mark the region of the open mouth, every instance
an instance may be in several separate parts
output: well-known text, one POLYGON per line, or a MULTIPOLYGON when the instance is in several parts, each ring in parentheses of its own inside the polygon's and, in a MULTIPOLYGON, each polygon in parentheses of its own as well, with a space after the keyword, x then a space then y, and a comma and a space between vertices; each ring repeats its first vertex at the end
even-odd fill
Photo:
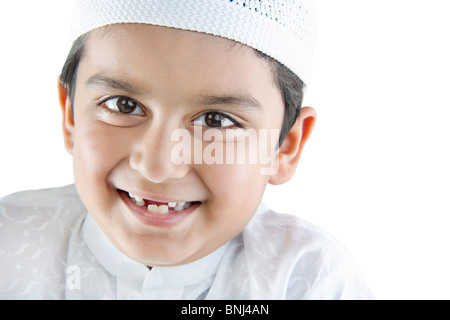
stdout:
POLYGON ((154 200, 146 199, 128 192, 121 190, 119 190, 123 197, 127 197, 132 202, 141 208, 146 210, 150 213, 164 215, 168 215, 178 213, 186 210, 201 203, 199 201, 187 202, 159 202, 154 200))

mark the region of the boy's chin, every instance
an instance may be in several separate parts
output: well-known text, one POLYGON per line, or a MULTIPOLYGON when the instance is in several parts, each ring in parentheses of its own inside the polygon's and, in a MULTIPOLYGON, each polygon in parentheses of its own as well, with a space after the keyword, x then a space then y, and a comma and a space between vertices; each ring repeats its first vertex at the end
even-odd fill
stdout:
MULTIPOLYGON (((150 267, 169 267, 181 265, 194 261, 202 257, 201 249, 189 248, 181 243, 172 243, 165 239, 157 240, 153 239, 145 241, 141 236, 134 241, 130 241, 129 237, 122 241, 116 245, 117 249, 134 261, 150 267)), ((207 255, 207 253, 202 255, 207 255)))

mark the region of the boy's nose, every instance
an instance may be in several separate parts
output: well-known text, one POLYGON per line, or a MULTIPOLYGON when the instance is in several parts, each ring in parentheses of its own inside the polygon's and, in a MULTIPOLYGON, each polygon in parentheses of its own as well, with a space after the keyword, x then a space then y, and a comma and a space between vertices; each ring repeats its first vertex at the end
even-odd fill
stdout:
POLYGON ((172 130, 167 130, 167 128, 151 128, 146 133, 135 146, 130 158, 130 164, 131 168, 137 171, 148 180, 154 183, 160 183, 172 179, 180 179, 186 176, 190 169, 189 164, 181 163, 176 163, 172 158, 172 151, 176 144, 176 142, 171 141, 171 134, 172 130))

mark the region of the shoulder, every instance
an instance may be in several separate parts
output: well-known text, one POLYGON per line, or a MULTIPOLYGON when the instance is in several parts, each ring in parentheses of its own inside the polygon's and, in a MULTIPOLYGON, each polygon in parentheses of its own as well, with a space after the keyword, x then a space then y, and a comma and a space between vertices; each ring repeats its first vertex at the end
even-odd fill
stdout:
POLYGON ((64 265, 67 253, 67 247, 72 230, 75 224, 86 215, 86 211, 79 198, 74 186, 69 186, 60 188, 24 191, 7 196, 0 199, 0 262, 2 266, 2 272, 0 276, 0 297, 5 298, 15 297, 21 293, 32 298, 51 297, 52 292, 37 292, 40 287, 47 290, 52 280, 59 281, 64 273, 64 265))
POLYGON ((254 254, 260 253, 269 259, 277 256, 280 263, 296 263, 300 260, 304 262, 322 258, 325 255, 331 255, 336 257, 332 261, 339 261, 345 249, 336 239, 320 228, 294 215, 277 213, 261 204, 254 218, 243 232, 243 241, 245 246, 245 250, 249 250, 254 254))
POLYGON ((62 187, 22 191, 0 198, 0 203, 3 205, 10 205, 20 207, 45 207, 54 206, 60 202, 71 201, 79 201, 78 194, 74 185, 70 185, 62 187))
POLYGON ((334 248, 337 243, 334 238, 317 226, 294 215, 278 213, 261 204, 255 216, 244 231, 244 238, 252 242, 257 242, 260 244, 268 245, 274 250, 278 250, 282 248, 297 251, 310 251, 310 247, 321 247, 325 246, 334 248))
POLYGON ((293 215, 276 213, 261 204, 257 213, 238 239, 234 240, 234 246, 236 257, 244 255, 247 272, 258 298, 293 299, 339 299, 354 298, 358 293, 348 291, 365 285, 351 257, 343 246, 333 237, 318 227, 293 215))
POLYGON ((29 237, 38 236, 41 240, 44 235, 56 237, 63 234, 66 228, 72 224, 80 215, 85 214, 86 210, 78 196, 75 186, 71 185, 65 187, 46 189, 23 191, 9 195, 0 199, 0 234, 4 237, 7 233, 16 240, 24 240, 29 237))

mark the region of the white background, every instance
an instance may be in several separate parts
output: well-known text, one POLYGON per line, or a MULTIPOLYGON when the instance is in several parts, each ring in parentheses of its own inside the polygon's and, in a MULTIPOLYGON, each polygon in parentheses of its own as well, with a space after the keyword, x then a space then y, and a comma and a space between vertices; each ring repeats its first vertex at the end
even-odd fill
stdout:
MULTIPOLYGON (((327 230, 347 246, 361 267, 378 299, 450 299, 450 97, 450 3, 446 0, 318 0, 320 35, 316 53, 314 81, 309 88, 305 103, 316 108, 318 115, 317 125, 303 156, 296 177, 285 186, 269 187, 264 199, 268 205, 279 211, 295 213, 327 230)), ((20 190, 72 184, 71 159, 64 149, 61 134, 60 114, 56 90, 57 77, 66 58, 71 42, 67 35, 72 1, 64 0, 0 1, 0 196, 20 190)))

